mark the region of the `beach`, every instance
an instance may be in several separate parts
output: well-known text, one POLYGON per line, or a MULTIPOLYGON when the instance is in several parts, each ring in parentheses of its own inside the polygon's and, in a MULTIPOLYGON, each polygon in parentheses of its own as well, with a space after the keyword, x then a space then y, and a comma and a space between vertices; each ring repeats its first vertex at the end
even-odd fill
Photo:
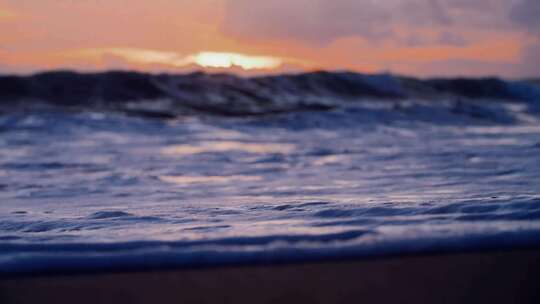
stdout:
POLYGON ((5 303, 144 303, 388 303, 538 303, 540 296, 537 279, 540 272, 540 249, 404 256, 337 261, 268 265, 252 265, 112 273, 99 273, 6 277, 0 280, 0 302, 5 303))

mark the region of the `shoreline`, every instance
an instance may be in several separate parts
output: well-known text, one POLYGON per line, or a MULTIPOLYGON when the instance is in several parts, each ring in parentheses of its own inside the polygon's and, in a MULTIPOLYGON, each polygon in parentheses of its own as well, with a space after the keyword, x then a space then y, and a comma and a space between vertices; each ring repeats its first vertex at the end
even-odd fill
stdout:
POLYGON ((275 303, 347 303, 364 301, 382 303, 540 303, 537 278, 540 274, 540 249, 440 254, 395 256, 338 261, 326 261, 286 264, 230 266, 124 272, 43 275, 0 278, 0 303, 32 303, 39 302, 66 303, 99 303, 103 302, 128 303, 275 303))

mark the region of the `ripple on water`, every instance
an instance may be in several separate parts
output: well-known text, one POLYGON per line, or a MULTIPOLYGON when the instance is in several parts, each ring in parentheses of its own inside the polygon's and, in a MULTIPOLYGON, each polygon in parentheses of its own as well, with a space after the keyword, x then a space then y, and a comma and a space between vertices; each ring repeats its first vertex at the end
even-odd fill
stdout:
POLYGON ((0 147, 0 252, 0 272, 6 247, 12 248, 14 261, 21 257, 19 265, 30 265, 22 259, 29 245, 44 256, 42 266, 54 256, 59 262, 80 252, 78 263, 83 264, 85 254, 92 253, 96 259, 116 257, 120 262, 139 257, 142 262, 150 256, 172 260, 193 254, 194 259, 212 261, 224 256, 230 260, 256 256, 270 259, 279 255, 343 253, 351 246, 359 250, 373 249, 373 253, 405 249, 423 250, 441 245, 456 248, 468 244, 473 247, 489 240, 493 246, 518 240, 530 245, 537 241, 540 229, 540 154, 536 152, 540 128, 482 121, 465 118, 458 121, 443 108, 430 113, 428 105, 398 110, 357 108, 315 113, 301 113, 245 119, 190 118, 165 123, 130 117, 106 115, 97 120, 85 114, 60 113, 40 118, 40 113, 26 119, 22 113, 13 124, 4 124, 0 147), (70 250, 73 255, 61 255, 55 249, 70 250))
POLYGON ((87 217, 90 219, 105 219, 120 218, 131 217, 134 215, 129 213, 121 211, 98 211, 87 217))

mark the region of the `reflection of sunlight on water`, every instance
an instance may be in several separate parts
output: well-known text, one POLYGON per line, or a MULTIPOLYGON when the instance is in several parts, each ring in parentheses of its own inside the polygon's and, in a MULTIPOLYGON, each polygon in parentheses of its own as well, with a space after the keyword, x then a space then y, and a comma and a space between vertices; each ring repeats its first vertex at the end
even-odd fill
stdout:
POLYGON ((313 164, 316 166, 322 166, 336 164, 344 163, 347 159, 348 158, 343 155, 331 155, 327 156, 324 156, 319 158, 315 160, 313 164))
POLYGON ((160 176, 159 179, 165 182, 169 183, 182 185, 185 184, 212 183, 220 183, 239 182, 258 181, 262 180, 262 177, 258 176, 234 175, 229 176, 160 176))
POLYGON ((520 140, 516 138, 469 138, 467 139, 461 139, 454 141, 458 144, 462 146, 472 147, 479 146, 512 146, 521 144, 520 140))
POLYGON ((177 156, 212 152, 216 152, 239 151, 251 153, 291 153, 294 149, 294 145, 281 143, 250 143, 235 141, 213 141, 211 142, 202 142, 196 145, 175 145, 163 149, 162 153, 166 155, 179 155, 177 156))
POLYGON ((198 131, 202 131, 203 133, 198 135, 198 137, 201 141, 222 140, 237 141, 243 139, 249 138, 249 136, 241 132, 233 130, 218 128, 219 127, 212 128, 205 125, 198 131))
POLYGON ((540 126, 534 125, 522 125, 520 126, 502 126, 504 127, 496 126, 492 126, 470 127, 464 128, 459 130, 459 132, 464 132, 470 134, 491 134, 496 135, 503 134, 507 134, 511 135, 516 134, 529 134, 540 133, 540 126))
POLYGON ((2 148, 2 150, 0 150, 0 156, 4 159, 8 158, 9 157, 22 157, 29 156, 31 153, 31 149, 25 148, 2 148))

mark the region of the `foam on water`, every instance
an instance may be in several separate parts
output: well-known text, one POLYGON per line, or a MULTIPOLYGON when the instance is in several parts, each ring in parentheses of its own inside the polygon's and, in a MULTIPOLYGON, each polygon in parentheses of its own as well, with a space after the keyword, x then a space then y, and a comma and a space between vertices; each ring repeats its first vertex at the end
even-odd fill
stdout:
POLYGON ((0 119, 0 272, 70 271, 206 265, 229 263, 270 262, 493 248, 509 248, 540 245, 540 126, 535 112, 525 105, 499 102, 469 103, 458 107, 442 102, 435 105, 410 100, 394 103, 366 102, 325 112, 304 112, 258 117, 231 118, 186 116, 171 120, 144 119, 116 114, 52 111, 5 113, 0 119))

